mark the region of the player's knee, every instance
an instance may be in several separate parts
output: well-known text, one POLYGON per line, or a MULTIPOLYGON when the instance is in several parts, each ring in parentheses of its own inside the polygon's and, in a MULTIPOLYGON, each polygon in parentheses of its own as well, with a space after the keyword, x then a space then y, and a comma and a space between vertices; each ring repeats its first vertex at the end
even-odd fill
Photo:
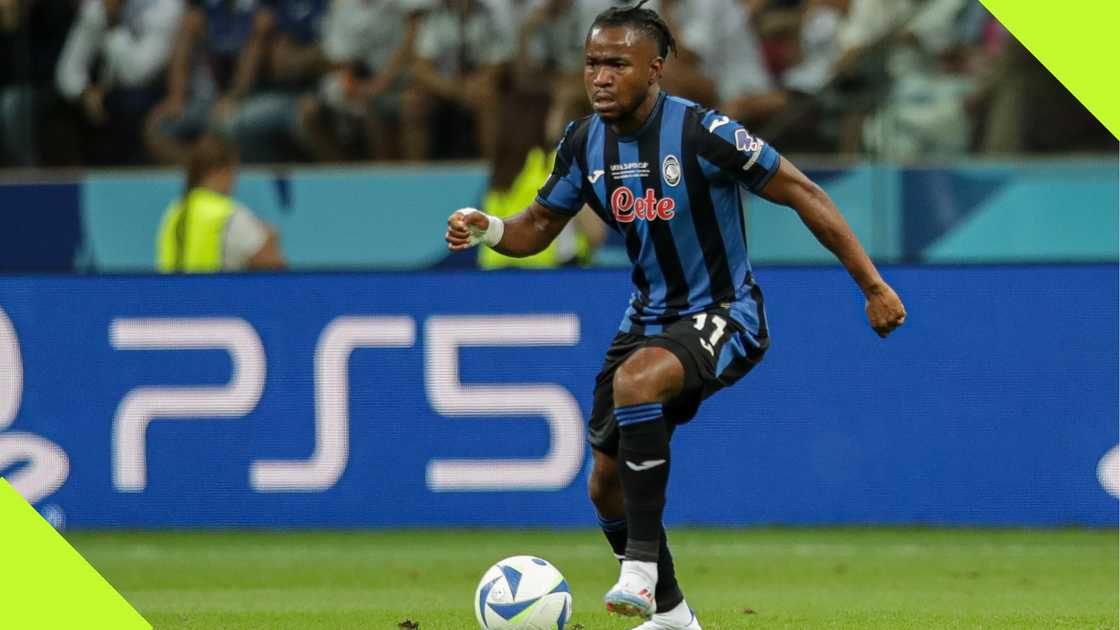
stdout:
POLYGON ((679 390, 682 377, 677 370, 670 369, 661 361, 627 360, 615 373, 613 379, 613 388, 616 406, 658 401, 665 402, 675 390, 679 390))
POLYGON ((613 390, 617 401, 622 400, 624 405, 632 401, 656 401, 656 389, 654 380, 649 373, 625 363, 615 373, 613 377, 613 390))

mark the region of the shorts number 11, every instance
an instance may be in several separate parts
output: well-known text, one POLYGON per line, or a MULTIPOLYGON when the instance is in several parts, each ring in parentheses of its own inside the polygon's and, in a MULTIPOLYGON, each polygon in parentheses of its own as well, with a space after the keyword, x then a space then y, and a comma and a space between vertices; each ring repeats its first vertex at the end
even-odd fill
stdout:
MULTIPOLYGON (((711 319, 714 329, 708 340, 700 339, 700 345, 713 356, 715 353, 714 348, 723 334, 727 323, 727 321, 718 315, 713 315, 711 319)), ((708 313, 700 313, 693 316, 695 322, 695 328, 702 331, 706 323, 708 317, 708 313)))

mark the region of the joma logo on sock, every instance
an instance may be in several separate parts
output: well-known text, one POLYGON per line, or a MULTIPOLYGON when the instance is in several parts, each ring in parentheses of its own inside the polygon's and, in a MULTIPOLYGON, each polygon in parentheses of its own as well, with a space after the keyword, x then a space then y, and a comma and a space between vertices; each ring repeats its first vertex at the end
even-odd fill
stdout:
POLYGON ((626 463, 629 468, 635 471, 642 471, 651 469, 667 462, 663 459, 658 459, 656 460, 646 460, 639 464, 627 460, 626 463))

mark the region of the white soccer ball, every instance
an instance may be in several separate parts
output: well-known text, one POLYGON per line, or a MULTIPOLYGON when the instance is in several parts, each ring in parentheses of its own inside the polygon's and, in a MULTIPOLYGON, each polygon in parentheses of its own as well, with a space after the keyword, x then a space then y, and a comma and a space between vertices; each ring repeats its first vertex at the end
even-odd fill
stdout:
POLYGON ((499 561, 485 572, 475 593, 474 604, 477 619, 484 630, 564 630, 572 611, 572 600, 568 585, 560 571, 547 561, 533 556, 516 556, 499 561))

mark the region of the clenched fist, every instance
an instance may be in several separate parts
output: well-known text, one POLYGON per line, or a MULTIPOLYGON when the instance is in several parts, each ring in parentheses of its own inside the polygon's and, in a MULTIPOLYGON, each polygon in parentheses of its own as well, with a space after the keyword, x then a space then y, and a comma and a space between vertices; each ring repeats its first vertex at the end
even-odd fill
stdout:
POLYGON ((463 251, 482 242, 490 227, 490 220, 489 216, 472 208, 463 208, 454 212, 448 219, 448 227, 445 236, 450 251, 463 251))
POLYGON ((880 337, 885 338, 895 329, 904 323, 907 315, 905 308, 897 294, 889 285, 884 282, 876 286, 867 292, 865 309, 870 325, 880 337))

